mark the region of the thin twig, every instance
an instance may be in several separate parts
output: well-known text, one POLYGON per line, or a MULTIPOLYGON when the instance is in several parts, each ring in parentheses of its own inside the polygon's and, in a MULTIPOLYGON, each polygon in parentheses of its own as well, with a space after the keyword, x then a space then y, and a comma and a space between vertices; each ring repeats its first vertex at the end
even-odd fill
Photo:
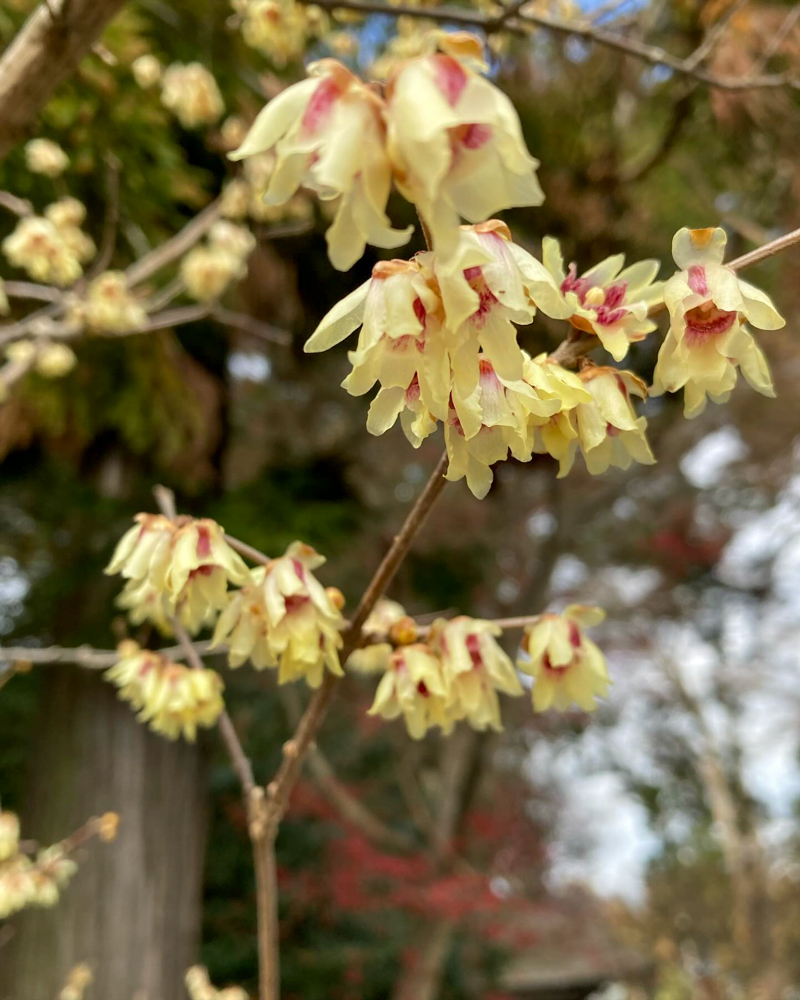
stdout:
POLYGON ((775 55, 786 38, 800 18, 800 3, 796 3, 786 16, 780 27, 752 70, 752 75, 758 75, 762 73, 771 58, 775 55))
POLYGON ((18 197, 9 192, 0 190, 0 206, 20 217, 24 217, 33 214, 33 207, 30 201, 18 197))
MULTIPOLYGON (((38 647, 15 646, 11 647, 0 646, 0 662, 20 662, 38 665, 73 665, 92 670, 104 670, 113 666, 119 661, 119 653, 114 650, 104 650, 86 646, 71 648, 58 646, 38 647)), ((170 660, 179 661, 185 659, 185 651, 181 644, 152 651, 170 660)), ((194 642, 195 648, 200 655, 212 651, 210 641, 194 642)), ((214 652, 220 651, 215 648, 214 652)))
POLYGON ((210 204, 174 236, 130 266, 126 272, 129 285, 139 284, 181 256, 200 240, 220 216, 221 200, 218 198, 210 204))
POLYGON ((269 557, 255 548, 226 533, 224 537, 229 546, 234 549, 252 562, 265 565, 269 565, 271 561, 269 557))
POLYGON ((218 305, 213 308, 211 315, 223 325, 233 327, 266 341, 282 345, 287 345, 291 343, 292 337, 288 331, 264 322, 247 314, 236 312, 218 305))
POLYGON ((3 287, 4 292, 9 297, 54 302, 60 302, 63 298, 63 292, 56 287, 25 281, 5 281, 3 287))
POLYGON ((686 68, 689 72, 699 65, 709 56, 735 16, 745 7, 749 0, 735 0, 712 26, 699 46, 683 61, 686 68))
MULTIPOLYGON (((789 87, 800 89, 800 79, 789 73, 742 77, 715 75, 695 66, 686 66, 687 61, 661 48, 584 21, 574 20, 543 12, 518 11, 503 27, 515 34, 526 34, 525 25, 534 25, 566 37, 580 37, 608 48, 628 54, 648 63, 667 67, 677 74, 687 76, 714 88, 729 90, 746 90, 789 87)), ((347 9, 363 12, 431 19, 442 22, 489 30, 496 19, 484 14, 459 7, 417 7, 407 4, 389 4, 374 0, 300 0, 305 3, 313 3, 327 10, 347 9)))
MULTIPOLYGON (((446 453, 441 457, 422 492, 409 513, 402 527, 368 585, 345 634, 341 654, 342 661, 346 659, 359 644, 363 624, 393 578, 409 551, 411 544, 445 485, 444 475, 447 468, 448 460, 446 453)), ((338 681, 335 675, 327 674, 322 684, 311 700, 290 743, 291 752, 284 755, 284 759, 274 779, 267 788, 268 800, 266 818, 270 826, 276 828, 285 813, 289 797, 299 775, 302 764, 326 715, 338 681)))

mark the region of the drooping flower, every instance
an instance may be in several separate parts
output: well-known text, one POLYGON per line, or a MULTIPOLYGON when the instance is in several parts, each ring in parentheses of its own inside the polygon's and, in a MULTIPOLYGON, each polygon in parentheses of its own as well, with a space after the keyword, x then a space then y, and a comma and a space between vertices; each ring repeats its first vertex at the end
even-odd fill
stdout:
POLYGON ((786 324, 766 294, 741 279, 722 263, 727 237, 722 228, 693 230, 683 228, 673 238, 673 257, 680 270, 665 284, 664 297, 670 316, 670 328, 660 350, 654 376, 653 395, 684 389, 685 416, 694 417, 705 408, 707 394, 716 402, 725 401, 736 383, 739 369, 751 386, 764 395, 775 396, 767 361, 744 322, 764 330, 776 330, 786 324))
POLYGON ((433 32, 431 36, 439 50, 399 65, 387 85, 386 112, 388 148, 398 188, 418 208, 432 235, 433 247, 445 263, 456 250, 460 218, 476 224, 509 207, 540 205, 545 200, 535 173, 539 162, 531 157, 525 146, 519 119, 511 101, 476 70, 484 68, 482 43, 476 36, 464 33, 433 32))
POLYGON ((309 546, 298 541, 291 544, 284 555, 253 571, 250 582, 230 597, 228 605, 219 617, 213 639, 213 646, 226 642, 230 667, 237 667, 249 659, 257 669, 279 666, 278 682, 285 683, 304 677, 312 688, 321 684, 326 668, 333 674, 342 675, 338 652, 342 644, 341 631, 345 624, 343 616, 330 595, 314 576, 313 570, 324 564, 325 559, 309 546))
POLYGON ((214 76, 199 61, 187 64, 173 63, 164 72, 161 80, 162 86, 161 100, 163 105, 173 112, 185 128, 192 129, 217 122, 224 113, 224 101, 214 76))
POLYGON ((385 146, 384 106, 380 97, 335 59, 324 59, 308 66, 309 78, 284 90, 261 111, 242 146, 229 156, 234 159, 242 159, 274 148, 278 159, 265 198, 274 205, 287 201, 302 185, 314 191, 323 200, 338 199, 336 215, 326 235, 330 260, 338 270, 347 270, 362 256, 366 244, 391 249, 406 243, 413 228, 393 230, 385 211, 391 185, 391 169, 385 146))
POLYGON ((644 398, 647 393, 645 384, 633 373, 587 363, 580 372, 580 378, 593 400, 579 404, 569 413, 578 435, 569 442, 569 450, 561 461, 558 477, 562 478, 569 472, 579 449, 584 458, 588 471, 593 475, 603 474, 611 466, 626 470, 635 461, 647 465, 654 464, 655 460, 646 438, 646 418, 636 416, 631 399, 632 394, 644 398))
POLYGON ((624 254, 614 255, 596 265, 579 277, 574 262, 566 272, 558 240, 546 236, 543 241, 543 263, 557 284, 569 308, 568 318, 574 327, 596 336, 616 361, 622 360, 628 352, 630 344, 643 340, 657 325, 647 317, 649 309, 663 300, 664 282, 654 282, 660 266, 657 260, 643 260, 623 269, 624 254))
POLYGON ((70 285, 79 278, 82 272, 80 261, 62 237, 57 228, 47 219, 36 216, 28 216, 19 220, 13 232, 3 240, 2 251, 13 266, 24 268, 34 280, 64 286, 70 285))
POLYGON ((570 604, 561 614, 550 613, 542 615, 525 629, 517 665, 520 670, 534 677, 533 694, 533 706, 538 713, 552 707, 563 711, 574 703, 587 712, 596 709, 596 697, 606 697, 610 681, 604 656, 596 644, 585 635, 584 629, 600 623, 606 617, 601 608, 570 604))
POLYGON ((439 726, 445 734, 452 731, 455 720, 440 658, 423 643, 415 643, 398 648, 390 654, 385 672, 378 686, 373 703, 368 711, 368 715, 377 715, 389 721, 402 716, 409 734, 414 739, 421 739, 430 727, 439 726))
POLYGON ((148 602, 153 611, 153 620, 158 621, 161 614, 178 615, 189 631, 196 631, 227 603, 227 581, 240 585, 250 582, 250 572, 242 559, 225 541, 224 530, 213 520, 181 516, 172 521, 162 515, 143 514, 135 516, 136 525, 127 532, 120 541, 105 572, 109 574, 119 573, 131 582, 124 591, 123 600, 139 610, 135 614, 147 617, 148 602), (155 595, 163 595, 163 605, 155 604, 155 595))
POLYGON ((79 308, 87 327, 94 332, 111 333, 124 333, 144 326, 147 321, 147 315, 144 308, 129 291, 125 273, 121 271, 106 271, 93 280, 88 287, 85 299, 79 308))
POLYGON ((152 730, 172 740, 182 735, 191 742, 195 739, 198 727, 209 728, 215 724, 224 707, 222 692, 224 686, 221 678, 215 671, 207 669, 193 669, 170 660, 158 652, 140 649, 135 642, 127 641, 119 646, 120 660, 103 675, 119 688, 119 698, 129 702, 141 721, 148 723, 152 730))
POLYGON ((53 178, 60 176, 69 165, 69 158, 62 148, 56 143, 48 139, 38 138, 29 141, 25 146, 26 165, 32 172, 41 174, 53 178))
POLYGON ((355 650, 346 661, 347 670, 363 674, 382 673, 387 669, 389 656, 394 648, 390 642, 375 641, 387 637, 392 626, 406 617, 405 608, 397 602, 387 599, 380 599, 362 626, 362 634, 369 640, 368 644, 355 650))
POLYGON ((432 625, 428 640, 431 650, 440 657, 452 713, 456 719, 466 719, 472 727, 482 731, 488 728, 500 731, 502 727, 498 692, 514 696, 522 695, 523 690, 511 661, 496 641, 496 636, 502 634, 502 630, 492 622, 461 616, 450 620, 439 619, 432 625))
POLYGON ((593 398, 577 374, 548 359, 545 353, 536 358, 526 360, 524 380, 532 385, 543 400, 557 400, 559 405, 555 412, 546 417, 533 412, 528 414, 529 445, 532 452, 538 454, 549 454, 562 464, 568 460, 571 444, 578 436, 572 412, 579 403, 589 403, 593 398))

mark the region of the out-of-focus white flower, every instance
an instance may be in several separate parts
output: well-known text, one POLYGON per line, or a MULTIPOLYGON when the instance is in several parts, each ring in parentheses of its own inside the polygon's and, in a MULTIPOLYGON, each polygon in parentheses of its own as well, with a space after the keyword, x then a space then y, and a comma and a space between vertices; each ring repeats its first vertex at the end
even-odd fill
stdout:
POLYGON ((83 317, 89 329, 95 332, 112 333, 123 333, 143 327, 147 321, 147 314, 143 307, 129 291, 126 277, 124 271, 108 271, 101 274, 90 283, 82 308, 83 317))
POLYGON ((132 73, 137 84, 143 89, 147 89, 153 86, 161 80, 162 72, 162 66, 159 60, 151 54, 145 54, 135 59, 131 66, 132 73))
POLYGON ((53 178, 60 176, 69 165, 69 158, 62 148, 56 143, 48 139, 38 138, 29 141, 25 146, 25 152, 26 164, 31 171, 53 178))
POLYGON ((36 216, 28 216, 19 220, 13 232, 3 240, 2 251, 13 266, 24 268, 34 280, 65 286, 72 284, 80 277, 82 270, 79 259, 63 238, 58 229, 47 219, 36 216))
POLYGON ((199 61, 187 64, 173 63, 163 72, 161 102, 173 112, 185 128, 190 129, 215 123, 223 114, 225 109, 221 93, 213 75, 199 61))
POLYGON ((80 228, 86 217, 86 209, 82 202, 72 197, 65 197, 47 206, 44 215, 56 228, 60 237, 83 265, 92 259, 96 253, 96 247, 93 239, 80 228))
POLYGON ((57 342, 42 342, 37 345, 35 365, 36 372, 46 378, 61 378, 70 372, 77 362, 76 356, 70 347, 65 344, 57 342))
POLYGON ((273 204, 285 203, 303 184, 324 200, 338 199, 336 216, 326 235, 330 260, 338 270, 348 270, 363 254, 366 244, 391 249, 406 243, 413 228, 393 230, 385 211, 390 190, 392 172, 385 146, 384 106, 380 97, 335 59, 324 59, 308 66, 308 78, 284 90, 261 111, 242 146, 230 156, 237 160, 275 149, 277 160, 265 197, 273 204))

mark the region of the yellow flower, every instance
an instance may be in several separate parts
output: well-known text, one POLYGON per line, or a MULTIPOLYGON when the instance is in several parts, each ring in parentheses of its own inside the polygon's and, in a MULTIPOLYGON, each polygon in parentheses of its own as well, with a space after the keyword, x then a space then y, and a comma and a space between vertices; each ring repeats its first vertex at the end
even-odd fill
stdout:
MULTIPOLYGON (((387 669, 389 657, 393 648, 389 642, 370 642, 369 644, 354 651, 346 662, 347 669, 363 674, 382 673, 387 669)), ((387 636, 392 625, 406 617, 406 611, 400 603, 387 599, 381 599, 377 603, 362 627, 362 633, 369 638, 383 638, 387 636)))
POLYGON ((233 986, 218 990, 214 987, 209 978, 207 970, 203 966, 195 965, 187 970, 185 976, 185 983, 190 1000, 248 1000, 248 994, 241 987, 233 986))
POLYGON ((19 837, 20 829, 18 817, 14 813, 7 811, 2 811, 0 814, 0 862, 4 862, 17 853, 19 844, 19 837))
POLYGON ((432 651, 440 656, 452 714, 457 719, 466 719, 473 728, 502 730, 498 691, 513 696, 521 695, 523 690, 511 661, 495 640, 495 636, 502 634, 502 630, 492 622, 460 616, 451 620, 438 619, 432 626, 428 641, 432 651))
POLYGON ((430 727, 439 726, 446 734, 452 731, 455 720, 450 710, 450 701, 441 661, 424 643, 417 643, 397 648, 389 657, 386 671, 378 686, 373 703, 368 711, 368 715, 377 715, 389 720, 402 716, 410 736, 415 739, 421 739, 430 727))
POLYGON ((476 36, 463 33, 434 32, 431 37, 440 50, 411 60, 399 66, 387 85, 387 124, 388 148, 399 190, 416 205, 432 234, 434 248, 442 261, 448 263, 457 247, 459 219, 479 223, 507 207, 540 205, 544 199, 536 174, 538 163, 526 150, 519 119, 511 101, 475 69, 485 68, 482 43, 476 36))
POLYGON ((82 270, 79 259, 65 241, 57 228, 47 219, 36 216, 28 216, 19 220, 15 229, 2 243, 2 251, 13 266, 24 268, 34 280, 64 286, 70 285, 80 277, 82 270))
POLYGON ((31 860, 24 855, 16 854, 7 861, 0 864, 0 919, 4 919, 21 910, 32 902, 36 892, 35 869, 31 860))
POLYGON ((137 514, 136 523, 121 539, 105 571, 108 575, 119 573, 130 582, 120 596, 124 606, 137 609, 134 615, 141 620, 146 618, 159 622, 162 615, 178 615, 190 631, 195 631, 227 603, 226 583, 244 584, 250 581, 250 572, 241 558, 225 541, 223 529, 211 519, 195 519, 183 516, 171 521, 162 515, 137 514), (157 603, 160 594, 164 603, 157 603))
POLYGON ((447 415, 450 373, 445 334, 441 327, 441 301, 427 281, 418 261, 391 260, 377 264, 370 279, 340 302, 324 317, 303 349, 311 353, 326 350, 343 340, 361 325, 357 349, 348 355, 354 369, 342 385, 354 396, 368 392, 378 380, 382 388, 371 405, 367 426, 371 433, 382 434, 392 426, 401 412, 404 430, 415 445, 435 427, 434 417, 443 418, 447 415))
POLYGON ((25 147, 26 164, 31 171, 53 178, 60 176, 69 165, 69 158, 62 148, 56 143, 48 139, 38 138, 29 141, 25 147))
POLYGON ((568 317, 573 327, 596 336, 617 362, 628 354, 629 344, 643 340, 657 325, 648 318, 649 309, 663 300, 664 282, 653 283, 660 266, 657 260, 645 260, 631 265, 623 270, 624 254, 614 255, 596 265, 579 277, 574 262, 566 273, 558 240, 546 236, 543 241, 543 263, 557 284, 569 309, 568 317))
POLYGON ((221 247, 196 246, 181 261, 180 274, 189 295, 197 301, 206 302, 220 297, 234 280, 243 276, 246 272, 242 260, 221 247))
POLYGON ((646 438, 646 418, 636 416, 631 400, 632 395, 646 397, 646 385, 631 372, 588 364, 581 369, 580 378, 592 397, 592 401, 578 404, 569 414, 577 436, 569 441, 569 451, 561 460, 558 478, 565 477, 572 467, 576 453, 580 449, 590 475, 604 474, 610 466, 628 470, 634 460, 641 464, 650 465, 655 461, 646 438))
POLYGON ((231 597, 228 605, 219 617, 213 639, 214 647, 224 642, 229 646, 229 665, 235 668, 250 659, 257 669, 279 666, 278 682, 284 683, 304 677, 309 685, 316 688, 321 684, 326 667, 332 674, 343 675, 337 652, 342 643, 341 632, 345 622, 340 611, 312 572, 326 561, 312 548, 298 541, 289 546, 284 556, 271 560, 268 566, 253 571, 250 582, 231 597))
POLYGON ((61 990, 58 996, 58 1000, 82 1000, 86 990, 93 980, 93 975, 90 967, 85 963, 79 963, 72 968, 68 975, 64 986, 61 990))
POLYGON ((610 683, 605 659, 601 651, 584 633, 584 628, 597 624, 606 616, 601 608, 570 604, 562 614, 546 613, 526 627, 517 664, 520 670, 534 677, 533 704, 535 711, 540 712, 552 707, 563 711, 574 703, 587 712, 596 709, 596 697, 605 697, 610 683))
POLYGON ((661 347, 654 375, 653 395, 684 389, 685 416, 693 417, 704 411, 707 394, 716 402, 725 402, 736 383, 738 368, 753 388, 767 396, 775 396, 766 359, 744 323, 749 322, 760 329, 775 330, 786 324, 766 294, 744 281, 722 264, 727 237, 722 228, 691 230, 683 228, 673 238, 673 256, 680 270, 665 284, 664 297, 670 316, 670 329, 661 347))
POLYGON ((119 698, 129 702, 141 721, 149 723, 151 729, 173 740, 182 735, 191 742, 195 739, 198 726, 208 728, 215 724, 224 707, 222 692, 224 686, 221 678, 215 671, 206 669, 196 670, 169 660, 159 653, 141 649, 134 643, 129 641, 119 645, 120 660, 103 675, 119 688, 119 698))
POLYGON ((272 205, 286 202, 302 184, 324 200, 338 199, 336 215, 326 235, 330 260, 335 268, 346 271, 361 257, 367 244, 389 249, 406 243, 413 228, 393 230, 385 211, 391 185, 391 170, 385 147, 382 99, 335 59, 325 59, 308 66, 309 78, 284 90, 262 110, 241 147, 229 156, 239 160, 274 148, 278 158, 265 197, 272 205))
POLYGON ((243 5, 242 34, 245 43, 267 54, 278 69, 284 68, 288 62, 298 59, 303 55, 309 38, 317 34, 322 34, 327 21, 319 24, 309 17, 303 5, 290 0, 251 0, 243 5))
POLYGON ((77 361, 76 354, 65 344, 46 341, 42 341, 37 346, 35 365, 36 372, 46 378, 60 378, 69 373, 74 367, 77 361))
POLYGON ((184 127, 190 129, 217 122, 225 111, 223 99, 215 79, 211 73, 199 62, 193 62, 188 64, 174 63, 163 72, 161 101, 163 105, 173 112, 184 127))
POLYGON ((83 306, 82 315, 89 329, 97 332, 112 333, 123 333, 144 326, 147 321, 147 314, 142 306, 129 291, 125 274, 121 271, 108 271, 101 274, 90 283, 83 306))
POLYGON ((83 265, 93 258, 96 252, 96 246, 90 236, 82 231, 80 227, 86 216, 86 208, 80 201, 72 197, 65 197, 47 206, 44 213, 45 218, 55 226, 59 235, 66 245, 83 265))
POLYGON ((157 58, 151 54, 143 54, 134 60, 131 66, 131 70, 137 85, 143 89, 148 89, 160 81, 162 74, 162 68, 161 64, 157 58))

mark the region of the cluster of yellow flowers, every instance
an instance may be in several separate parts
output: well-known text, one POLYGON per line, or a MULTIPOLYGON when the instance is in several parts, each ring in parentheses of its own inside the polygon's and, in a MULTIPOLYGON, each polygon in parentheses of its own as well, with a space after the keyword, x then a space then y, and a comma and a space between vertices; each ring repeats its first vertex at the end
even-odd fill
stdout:
MULTIPOLYGON (((392 602, 381 602, 365 626, 365 633, 387 634, 398 646, 383 641, 352 653, 347 666, 361 673, 383 673, 369 714, 391 719, 402 717, 412 738, 421 739, 430 727, 439 727, 446 734, 462 719, 477 730, 502 729, 499 693, 520 697, 524 691, 512 662, 496 641, 502 630, 495 623, 463 616, 435 621, 421 641, 412 620, 403 617, 403 609, 392 602)), ((533 705, 537 712, 553 707, 563 710, 575 703, 588 712, 596 707, 595 697, 604 695, 610 682, 602 652, 583 634, 583 627, 598 623, 604 617, 600 609, 571 605, 561 614, 544 614, 526 628, 516 665, 519 671, 533 676, 533 705)))
POLYGON ((212 226, 206 243, 193 248, 181 261, 180 275, 188 294, 193 298, 202 302, 214 300, 223 294, 232 281, 246 274, 246 260, 257 243, 248 228, 223 219, 212 226))
POLYGON ((183 126, 188 129, 192 129, 216 123, 222 116, 225 110, 223 98, 214 76, 201 63, 193 62, 188 64, 174 63, 156 77, 151 64, 143 71, 140 63, 139 70, 139 78, 147 78, 154 77, 151 82, 155 82, 160 77, 161 87, 161 103, 173 112, 183 126))
POLYGON ((54 284, 61 287, 74 283, 82 275, 82 266, 94 257, 96 250, 94 242, 81 228, 86 215, 85 205, 71 197, 66 197, 47 206, 43 216, 30 215, 21 217, 14 230, 2 243, 2 251, 11 265, 25 269, 30 276, 38 281, 54 284))
POLYGON ((232 6, 240 18, 242 36, 246 44, 264 53, 279 70, 289 63, 301 59, 310 40, 326 36, 329 23, 327 16, 319 7, 298 3, 293 0, 233 0, 232 6))
POLYGON ((682 230, 675 239, 675 260, 683 270, 666 284, 655 281, 660 264, 650 259, 624 267, 624 255, 615 255, 579 275, 574 264, 565 269, 558 241, 545 237, 541 262, 513 241, 505 224, 489 217, 502 208, 540 205, 544 197, 536 177, 538 163, 525 148, 519 119, 510 101, 479 72, 485 67, 481 42, 472 34, 433 32, 423 42, 410 32, 408 53, 389 67, 387 83, 380 93, 332 58, 310 65, 307 79, 284 90, 265 107, 233 158, 275 157, 265 198, 271 205, 285 204, 302 185, 336 208, 326 239, 332 265, 345 271, 359 259, 368 244, 390 250, 408 241, 411 229, 393 229, 385 212, 392 182, 417 209, 432 248, 411 260, 380 261, 369 280, 330 310, 306 344, 306 351, 325 351, 361 328, 345 389, 357 396, 380 384, 366 423, 370 433, 382 434, 399 419, 406 435, 415 448, 442 423, 449 460, 448 479, 466 478, 472 493, 483 498, 492 484, 491 466, 509 455, 526 462, 535 453, 551 453, 566 476, 580 450, 591 474, 654 460, 645 436, 646 419, 636 414, 631 397, 646 397, 648 387, 632 373, 586 363, 577 376, 544 357, 530 358, 517 344, 517 326, 531 323, 538 311, 593 336, 619 361, 656 327, 649 314, 666 300, 673 323, 656 369, 655 392, 685 387, 687 416, 699 412, 707 395, 722 400, 735 383, 737 367, 760 392, 772 392, 766 361, 742 323, 746 319, 768 330, 783 324, 768 298, 722 266, 723 231, 682 230))
POLYGON ((237 667, 249 659, 257 669, 277 666, 279 684, 305 678, 311 687, 319 687, 326 668, 333 674, 342 675, 338 652, 342 644, 341 631, 345 624, 341 611, 344 599, 335 588, 323 588, 312 572, 324 564, 325 559, 309 546, 297 541, 288 546, 285 554, 252 571, 250 582, 232 594, 226 608, 220 614, 211 646, 227 643, 230 666, 237 667))
POLYGON ((68 311, 68 320, 79 325, 89 332, 118 334, 137 329, 145 325, 147 321, 147 314, 143 306, 129 290, 126 276, 123 271, 105 271, 90 282, 83 298, 72 303, 68 311))
POLYGON ((15 341, 6 347, 5 354, 9 362, 16 363, 31 367, 40 375, 46 378, 59 378, 69 373, 75 365, 77 361, 76 355, 68 345, 56 342, 40 337, 36 341, 28 340, 15 341))
POLYGON ((106 677, 119 688, 119 696, 130 703, 141 722, 147 722, 154 731, 170 739, 176 739, 181 735, 191 741, 195 740, 198 727, 210 728, 215 725, 224 707, 222 692, 224 686, 221 678, 215 671, 207 669, 193 669, 170 660, 158 653, 142 649, 134 642, 127 640, 118 647, 119 661, 106 672, 106 677))
POLYGON ((19 834, 20 830, 18 818, 14 813, 0 811, 0 919, 4 919, 28 906, 51 907, 58 902, 60 890, 67 884, 77 869, 75 863, 67 857, 60 844, 39 851, 35 860, 20 852, 19 834))

